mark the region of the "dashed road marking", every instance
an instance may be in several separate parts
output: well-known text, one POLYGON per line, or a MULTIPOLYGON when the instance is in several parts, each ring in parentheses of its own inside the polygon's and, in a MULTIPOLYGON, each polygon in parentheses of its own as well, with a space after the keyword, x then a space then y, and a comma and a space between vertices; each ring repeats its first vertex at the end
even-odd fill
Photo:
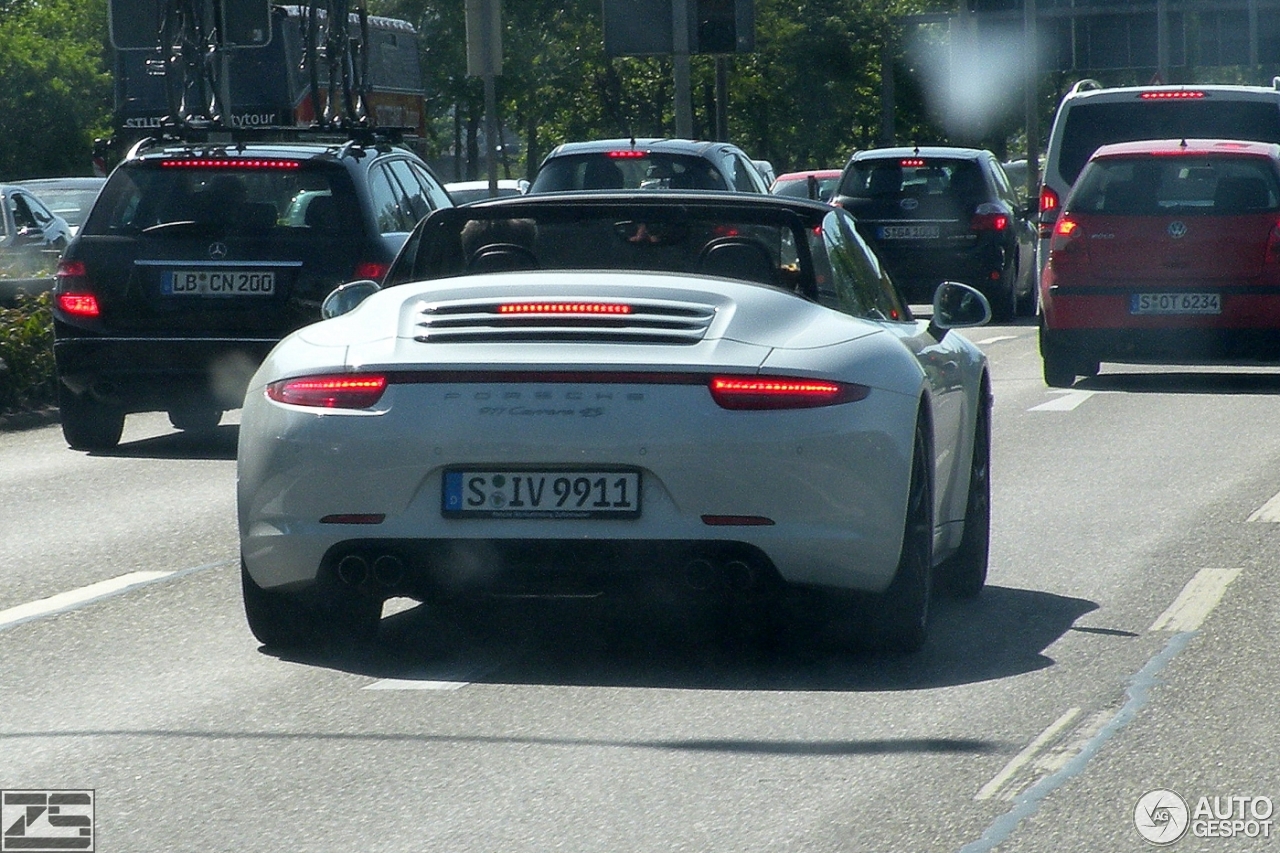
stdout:
POLYGON ((1066 391, 1052 392, 1061 395, 1056 398, 1031 408, 1027 411, 1072 411, 1098 392, 1083 390, 1071 390, 1066 391))
POLYGON ((1280 494, 1277 494, 1268 501, 1251 515, 1246 521, 1250 522, 1280 523, 1280 494))
POLYGON ((1069 709, 1006 764, 1002 770, 980 789, 974 799, 980 801, 990 799, 1003 787, 1050 742, 1080 714, 1080 708, 1069 709))
POLYGON ((0 611, 0 630, 49 616, 73 610, 144 586, 206 569, 231 565, 235 562, 230 560, 181 570, 163 571, 143 571, 133 572, 0 611))
POLYGON ((1000 335, 974 342, 978 346, 984 346, 1005 341, 1018 339, 1019 336, 1013 335, 1000 335))
POLYGON ((1227 588, 1241 572, 1239 568, 1231 569, 1204 568, 1200 570, 1186 585, 1179 596, 1151 626, 1150 631, 1188 632, 1197 630, 1213 608, 1218 604, 1227 588))

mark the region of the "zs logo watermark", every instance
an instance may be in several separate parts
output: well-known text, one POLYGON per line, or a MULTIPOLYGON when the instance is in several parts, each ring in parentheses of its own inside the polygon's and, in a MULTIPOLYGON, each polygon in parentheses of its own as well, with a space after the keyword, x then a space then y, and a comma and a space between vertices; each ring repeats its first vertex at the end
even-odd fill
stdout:
POLYGON ((94 818, 94 790, 5 790, 0 793, 0 852, 49 853, 53 851, 95 851, 94 818))

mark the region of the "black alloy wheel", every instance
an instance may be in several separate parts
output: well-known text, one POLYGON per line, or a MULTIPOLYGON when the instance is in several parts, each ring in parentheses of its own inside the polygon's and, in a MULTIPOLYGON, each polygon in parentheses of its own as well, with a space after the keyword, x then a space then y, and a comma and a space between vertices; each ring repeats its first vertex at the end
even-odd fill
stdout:
POLYGON ((99 401, 87 394, 77 394, 60 383, 58 390, 58 399, 62 432, 67 443, 72 449, 88 451, 112 449, 118 445, 123 431, 125 413, 123 408, 99 401))

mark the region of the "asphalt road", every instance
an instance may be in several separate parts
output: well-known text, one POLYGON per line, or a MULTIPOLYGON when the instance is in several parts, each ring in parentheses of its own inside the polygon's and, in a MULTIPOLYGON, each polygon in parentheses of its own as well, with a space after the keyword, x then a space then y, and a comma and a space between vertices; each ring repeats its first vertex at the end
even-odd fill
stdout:
MULTIPOLYGON (((131 416, 119 451, 91 456, 66 449, 56 425, 0 435, 0 790, 93 791, 91 837, 100 851, 909 851, 1139 851, 1151 848, 1135 824, 1135 806, 1152 835, 1177 829, 1178 804, 1158 789, 1180 795, 1190 828, 1171 850, 1280 850, 1267 808, 1280 798, 1280 650, 1279 563, 1280 493, 1280 371, 1105 367, 1101 376, 1060 392, 1042 384, 1033 325, 979 328, 970 335, 992 356, 995 397, 991 584, 975 602, 940 602, 929 646, 907 659, 835 654, 794 633, 768 653, 707 644, 698 625, 667 624, 618 643, 571 605, 443 616, 405 602, 389 605, 378 647, 351 654, 281 657, 260 648, 246 629, 240 604, 234 510, 234 416, 207 442, 173 432, 164 416, 131 416)), ((0 802, 1 842, 37 835, 49 814, 0 802)), ((71 802, 58 815, 87 815, 87 806, 71 802)))

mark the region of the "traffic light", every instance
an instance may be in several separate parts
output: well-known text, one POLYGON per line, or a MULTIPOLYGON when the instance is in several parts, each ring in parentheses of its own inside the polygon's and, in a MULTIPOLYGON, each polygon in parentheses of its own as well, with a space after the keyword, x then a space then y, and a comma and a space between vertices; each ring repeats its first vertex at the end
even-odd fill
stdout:
POLYGON ((689 0, 689 7, 693 18, 690 29, 690 52, 697 54, 721 54, 752 51, 754 47, 754 0, 689 0))

